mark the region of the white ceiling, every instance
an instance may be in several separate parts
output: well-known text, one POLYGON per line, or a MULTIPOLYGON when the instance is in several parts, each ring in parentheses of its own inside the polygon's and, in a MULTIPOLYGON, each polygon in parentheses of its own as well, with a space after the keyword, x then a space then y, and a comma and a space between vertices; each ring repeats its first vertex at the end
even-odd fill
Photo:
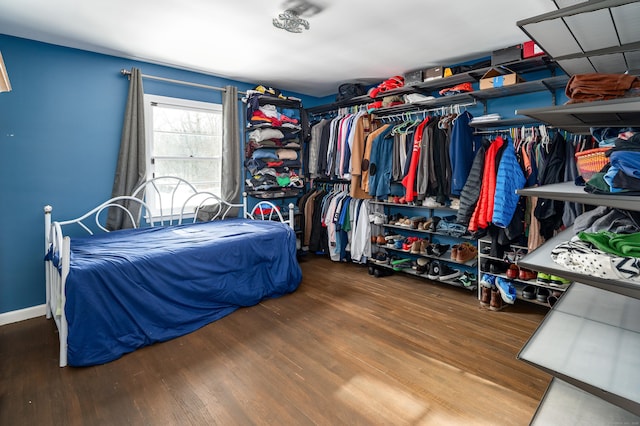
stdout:
MULTIPOLYGON (((516 21, 558 9, 553 0, 366 0, 314 0, 323 11, 308 18, 310 30, 297 34, 275 28, 271 23, 293 0, 0 0, 0 33, 96 52, 182 68, 242 81, 265 84, 285 90, 316 96, 335 94, 340 83, 357 81, 376 82, 407 71, 435 65, 448 65, 524 41, 527 37, 516 25, 516 21)), ((576 1, 564 0, 565 5, 576 1)))

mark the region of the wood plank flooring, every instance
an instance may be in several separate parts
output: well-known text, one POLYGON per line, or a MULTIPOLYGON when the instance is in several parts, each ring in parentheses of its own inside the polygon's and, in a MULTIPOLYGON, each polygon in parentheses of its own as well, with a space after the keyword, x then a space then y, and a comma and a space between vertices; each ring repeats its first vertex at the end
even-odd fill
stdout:
POLYGON ((551 377, 514 358, 546 313, 546 308, 521 302, 499 313, 481 309, 473 292, 400 274, 376 279, 360 265, 334 263, 325 258, 309 255, 301 261, 304 280, 296 293, 238 311, 191 334, 142 349, 105 365, 83 368, 57 368, 57 336, 53 322, 40 318, 0 327, 0 425, 440 425, 528 425, 551 377))

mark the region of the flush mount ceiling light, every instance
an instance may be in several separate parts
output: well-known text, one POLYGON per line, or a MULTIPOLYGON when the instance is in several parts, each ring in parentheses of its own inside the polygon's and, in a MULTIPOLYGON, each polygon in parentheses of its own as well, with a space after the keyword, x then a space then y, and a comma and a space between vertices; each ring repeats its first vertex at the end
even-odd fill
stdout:
POLYGON ((308 21, 299 17, 298 12, 291 10, 286 10, 277 16, 279 17, 273 19, 273 25, 278 28, 283 29, 289 32, 297 33, 301 33, 304 29, 308 30, 310 26, 308 21))
POLYGON ((289 32, 296 33, 300 33, 304 30, 308 30, 310 26, 309 22, 300 16, 310 17, 321 11, 321 8, 304 0, 291 0, 285 3, 285 11, 273 19, 273 25, 277 28, 283 29, 289 32))

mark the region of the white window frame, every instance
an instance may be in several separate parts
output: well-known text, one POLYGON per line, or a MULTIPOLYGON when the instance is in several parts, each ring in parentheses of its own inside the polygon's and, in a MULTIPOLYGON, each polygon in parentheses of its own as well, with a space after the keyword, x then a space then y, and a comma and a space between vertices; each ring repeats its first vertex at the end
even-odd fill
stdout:
MULTIPOLYGON (((157 177, 155 173, 154 154, 154 139, 153 110, 154 104, 164 105, 172 107, 210 112, 218 112, 222 115, 222 105, 218 103, 212 103, 179 98, 170 97, 148 94, 144 94, 144 101, 146 149, 145 151, 146 159, 147 181, 157 177)), ((156 206, 155 200, 156 196, 155 191, 149 191, 146 195, 149 206, 156 206)), ((171 215, 172 219, 177 219, 178 213, 175 209, 179 209, 182 206, 174 206, 174 211, 171 215)), ((222 155, 222 146, 219 154, 222 155)), ((173 157, 179 159, 185 157, 173 157)), ((167 159, 171 157, 161 157, 167 159)), ((221 196, 220 193, 215 195, 221 196)), ((213 159, 218 157, 210 157, 213 159)))

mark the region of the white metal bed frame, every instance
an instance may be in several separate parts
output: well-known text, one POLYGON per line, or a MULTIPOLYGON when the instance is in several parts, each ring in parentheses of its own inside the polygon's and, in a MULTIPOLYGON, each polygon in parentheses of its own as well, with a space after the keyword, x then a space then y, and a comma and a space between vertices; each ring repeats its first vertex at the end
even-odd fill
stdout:
POLYGON ((60 351, 59 364, 61 368, 67 365, 67 348, 68 326, 65 313, 65 286, 70 267, 70 257, 71 237, 63 234, 63 227, 76 224, 90 235, 94 235, 94 232, 110 232, 105 225, 107 208, 120 208, 131 222, 133 229, 140 226, 141 218, 145 219, 148 227, 165 226, 197 222, 198 214, 205 206, 213 206, 212 220, 224 220, 234 208, 241 209, 242 217, 254 220, 272 220, 287 224, 294 230, 294 204, 288 204, 288 216, 286 220, 277 206, 269 201, 260 200, 249 212, 247 194, 243 192, 243 203, 230 203, 210 192, 199 191, 191 184, 182 178, 167 176, 150 179, 138 188, 129 196, 120 196, 109 199, 80 216, 74 219, 63 221, 52 221, 52 206, 48 205, 44 207, 45 230, 45 255, 51 251, 57 255, 60 270, 51 259, 45 261, 46 295, 46 319, 54 318, 59 334, 60 351), (170 206, 165 210, 160 201, 158 211, 153 211, 146 200, 152 191, 159 198, 160 192, 158 186, 161 182, 172 186, 170 201, 170 206), (175 214, 174 205, 176 201, 176 194, 180 187, 193 193, 179 206, 178 215, 175 214), (140 207, 139 213, 136 215, 119 203, 128 200, 140 207), (95 229, 90 228, 83 221, 93 219, 95 223, 95 229), (197 203, 197 207, 187 207, 192 200, 197 203))

